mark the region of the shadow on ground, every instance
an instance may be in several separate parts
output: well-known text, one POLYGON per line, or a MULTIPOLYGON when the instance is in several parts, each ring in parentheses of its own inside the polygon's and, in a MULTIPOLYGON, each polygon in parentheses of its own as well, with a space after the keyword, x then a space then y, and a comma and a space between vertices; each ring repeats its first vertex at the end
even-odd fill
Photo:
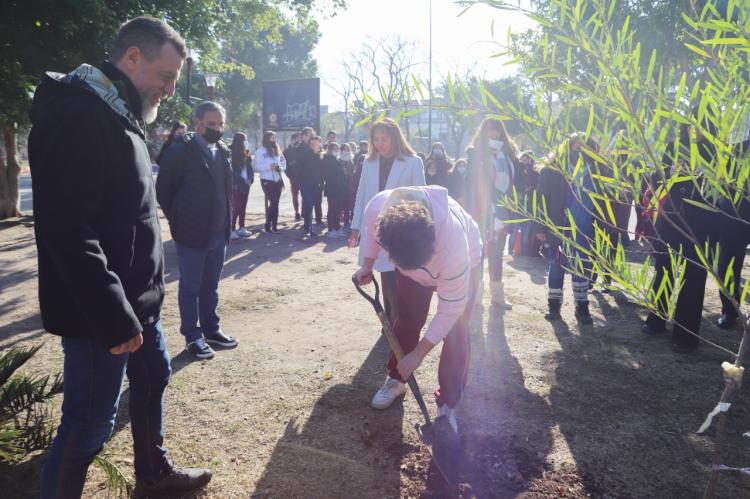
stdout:
POLYGON ((323 497, 400 498, 401 461, 404 454, 414 450, 414 445, 404 442, 401 429, 404 415, 402 398, 385 411, 375 411, 370 406, 370 397, 378 389, 385 372, 385 363, 389 350, 382 336, 372 349, 350 384, 339 384, 327 391, 316 403, 308 420, 302 425, 295 418, 289 422, 251 496, 252 498, 323 497))

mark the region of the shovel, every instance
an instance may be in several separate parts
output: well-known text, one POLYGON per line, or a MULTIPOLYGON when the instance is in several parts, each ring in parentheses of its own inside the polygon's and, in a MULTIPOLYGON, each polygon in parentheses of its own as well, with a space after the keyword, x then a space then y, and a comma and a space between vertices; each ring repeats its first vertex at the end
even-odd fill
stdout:
MULTIPOLYGON (((458 436, 448 421, 446 416, 437 417, 433 425, 428 410, 414 375, 408 377, 407 382, 417 402, 425 420, 425 425, 414 424, 421 441, 429 448, 434 463, 445 481, 452 485, 457 483, 460 463, 461 449, 458 436)), ((372 279, 375 289, 374 297, 365 292, 353 276, 352 280, 358 292, 373 306, 382 326, 382 330, 397 361, 401 360, 404 354, 379 298, 380 290, 376 278, 372 279)))

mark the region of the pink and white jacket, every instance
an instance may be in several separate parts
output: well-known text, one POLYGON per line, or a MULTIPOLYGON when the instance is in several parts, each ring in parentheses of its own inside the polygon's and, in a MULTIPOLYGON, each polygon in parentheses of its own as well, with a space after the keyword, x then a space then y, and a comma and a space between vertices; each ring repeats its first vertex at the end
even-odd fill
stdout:
POLYGON ((379 192, 369 203, 365 209, 362 226, 367 226, 368 230, 362 230, 361 249, 365 257, 375 259, 384 250, 377 241, 377 225, 379 216, 392 206, 404 201, 416 201, 422 203, 431 213, 436 233, 434 255, 425 266, 412 270, 397 268, 399 272, 424 286, 436 288, 439 300, 436 314, 426 329, 425 336, 432 344, 436 344, 445 338, 463 313, 469 298, 471 270, 478 266, 481 260, 481 239, 478 227, 469 214, 454 200, 450 198, 446 189, 438 186, 426 186, 422 187, 403 187, 379 192))

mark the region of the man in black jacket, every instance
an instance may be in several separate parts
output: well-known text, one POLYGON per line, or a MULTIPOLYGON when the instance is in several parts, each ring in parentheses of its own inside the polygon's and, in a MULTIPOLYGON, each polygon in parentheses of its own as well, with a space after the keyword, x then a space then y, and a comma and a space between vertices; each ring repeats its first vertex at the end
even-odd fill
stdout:
POLYGON ((33 126, 29 139, 38 263, 40 309, 45 330, 63 337, 64 361, 64 394, 61 423, 43 469, 41 498, 80 497, 89 465, 109 437, 114 425, 123 378, 127 371, 130 390, 129 408, 133 437, 136 486, 141 493, 181 494, 205 485, 212 478, 209 470, 177 468, 168 459, 163 445, 162 398, 171 373, 170 361, 159 320, 164 293, 162 241, 143 123, 154 121, 161 100, 173 94, 186 51, 183 39, 166 22, 144 16, 123 24, 111 49, 111 61, 98 68, 84 64, 68 75, 47 73, 35 93, 31 113, 33 126))
POLYGON ((312 213, 314 207, 317 222, 321 220, 321 211, 318 198, 322 195, 321 185, 322 179, 322 163, 320 155, 320 138, 314 136, 313 128, 305 127, 302 132, 302 142, 296 152, 297 168, 296 177, 302 196, 302 214, 304 222, 305 237, 312 237, 317 236, 312 227, 312 213))
POLYGON ((295 214, 295 221, 300 221, 301 219, 299 204, 299 196, 300 192, 297 177, 297 172, 298 168, 297 161, 297 149, 301 142, 301 132, 296 132, 291 135, 289 146, 283 152, 287 164, 286 174, 290 181, 290 190, 292 197, 292 201, 295 214))
POLYGON ((221 140, 226 112, 218 103, 207 101, 198 105, 194 114, 195 133, 187 134, 183 140, 174 144, 163 156, 156 187, 157 199, 169 222, 171 233, 177 248, 180 276, 178 298, 181 321, 181 333, 185 336, 187 350, 198 359, 211 359, 215 354, 210 344, 227 348, 235 347, 239 343, 233 338, 223 334, 217 312, 219 299, 218 287, 230 234, 232 178, 229 149, 221 140))

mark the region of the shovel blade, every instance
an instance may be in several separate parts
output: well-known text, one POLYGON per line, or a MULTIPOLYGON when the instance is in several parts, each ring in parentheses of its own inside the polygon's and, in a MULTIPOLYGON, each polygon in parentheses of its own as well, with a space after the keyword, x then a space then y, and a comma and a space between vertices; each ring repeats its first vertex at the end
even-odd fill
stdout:
POLYGON ((441 416, 434 421, 434 424, 417 425, 417 431, 421 439, 428 447, 431 453, 433 462, 444 479, 449 484, 453 485, 458 484, 462 452, 458 436, 448 421, 447 417, 441 416))

